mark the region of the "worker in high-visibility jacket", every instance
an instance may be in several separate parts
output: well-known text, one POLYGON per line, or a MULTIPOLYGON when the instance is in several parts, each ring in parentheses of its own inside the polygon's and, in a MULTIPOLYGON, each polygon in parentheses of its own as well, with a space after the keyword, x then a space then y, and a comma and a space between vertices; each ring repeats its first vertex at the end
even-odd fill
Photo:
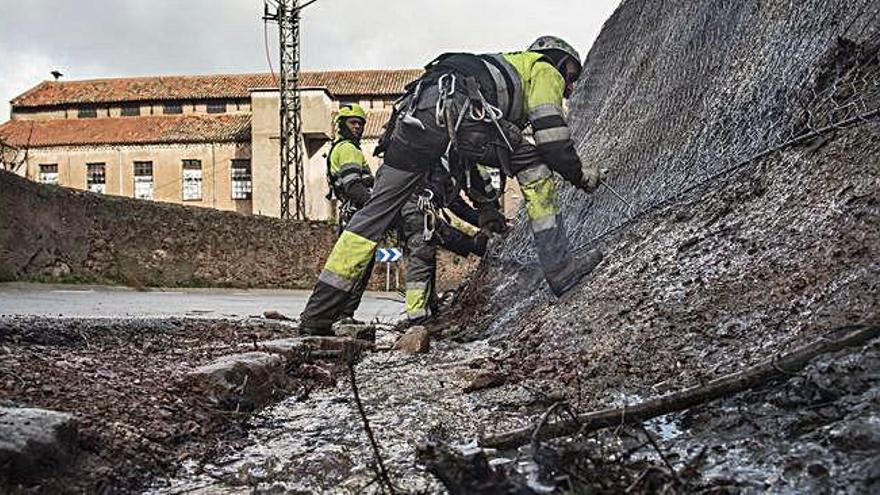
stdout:
MULTIPOLYGON (((406 314, 411 321, 419 321, 436 313, 436 250, 441 247, 465 257, 471 254, 482 256, 486 249, 486 236, 469 236, 434 213, 444 206, 464 220, 477 225, 477 213, 459 197, 454 200, 446 200, 446 195, 458 194, 451 176, 437 172, 425 190, 414 193, 402 211, 398 222, 390 227, 405 245, 408 260, 406 276, 406 314), (429 236, 424 233, 425 215, 432 216, 432 232, 429 236), (433 199, 419 201, 428 190, 433 199)), ((341 106, 334 120, 335 139, 327 156, 326 167, 327 178, 331 193, 327 199, 334 197, 339 201, 339 226, 344 227, 350 219, 369 199, 375 180, 360 146, 367 118, 364 109, 355 103, 341 106)), ((360 323, 354 317, 368 283, 375 261, 374 257, 341 304, 332 308, 312 305, 320 314, 334 313, 333 323, 360 323)), ((330 328, 325 326, 310 333, 330 335, 330 328)), ((484 183, 476 181, 482 188, 484 183)))
MULTIPOLYGON (((326 171, 330 192, 328 199, 335 197, 338 202, 338 220, 341 233, 353 214, 363 207, 369 199, 375 181, 372 172, 360 147, 360 143, 367 120, 366 111, 358 104, 347 104, 342 106, 334 119, 334 129, 335 137, 326 159, 326 171)), ((339 318, 344 323, 358 323, 354 318, 354 314, 360 303, 363 293, 367 287, 374 262, 372 257, 370 263, 353 286, 348 296, 339 309, 339 318)))
MULTIPOLYGON (((573 255, 559 211, 558 199, 553 177, 554 171, 578 188, 592 193, 603 178, 598 167, 582 162, 576 152, 562 111, 563 99, 569 96, 582 69, 579 55, 575 49, 559 38, 547 36, 538 39, 525 52, 479 55, 463 53, 443 54, 429 64, 424 75, 407 86, 407 93, 395 108, 379 147, 384 153, 384 164, 369 201, 352 219, 330 253, 301 319, 301 329, 319 329, 332 324, 334 314, 331 308, 340 304, 369 265, 380 238, 413 193, 423 186, 424 178, 431 168, 440 166, 440 157, 450 151, 460 158, 450 165, 472 170, 479 164, 498 168, 508 177, 516 177, 522 191, 538 257, 551 291, 558 296, 568 291, 602 260, 601 252, 593 249, 578 259, 573 255), (534 144, 523 138, 522 131, 530 123, 534 131, 534 144)), ((496 209, 479 203, 481 228, 498 228, 503 222, 496 209)))

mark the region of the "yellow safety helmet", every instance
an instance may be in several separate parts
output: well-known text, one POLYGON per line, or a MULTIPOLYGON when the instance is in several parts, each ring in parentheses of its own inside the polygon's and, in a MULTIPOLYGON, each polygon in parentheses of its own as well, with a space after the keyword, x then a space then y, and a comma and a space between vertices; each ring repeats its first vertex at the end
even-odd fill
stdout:
POLYGON ((366 112, 359 104, 345 104, 341 106, 336 118, 337 125, 338 124, 349 118, 358 118, 366 122, 366 112))

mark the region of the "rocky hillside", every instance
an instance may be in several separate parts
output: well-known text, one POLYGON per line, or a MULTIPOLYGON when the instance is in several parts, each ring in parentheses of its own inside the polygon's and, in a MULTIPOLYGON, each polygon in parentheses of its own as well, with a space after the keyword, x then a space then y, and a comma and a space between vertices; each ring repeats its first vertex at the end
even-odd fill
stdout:
MULTIPOLYGON (((494 253, 462 295, 448 334, 460 341, 484 341, 503 349, 502 374, 536 389, 559 393, 586 410, 628 403, 700 383, 739 370, 847 325, 876 326, 880 320, 880 81, 880 22, 876 0, 745 1, 739 2, 627 0, 610 19, 586 60, 585 75, 572 99, 571 121, 581 156, 611 170, 609 183, 630 205, 603 188, 589 196, 564 185, 563 212, 573 244, 580 249, 600 247, 606 259, 580 286, 559 300, 551 297, 533 260, 529 231, 523 224, 494 253)), ((880 404, 868 394, 857 399, 861 416, 849 417, 845 406, 806 425, 792 419, 800 407, 821 407, 821 399, 788 404, 786 423, 800 425, 790 430, 768 426, 753 433, 776 436, 764 445, 736 446, 760 461, 750 467, 780 474, 763 489, 868 489, 863 441, 851 438, 831 445, 822 468, 841 476, 820 482, 805 473, 824 431, 849 431, 846 421, 869 422, 880 410, 880 404), (769 459, 774 441, 801 453, 785 459, 769 459), (801 466, 788 473, 786 463, 801 466)), ((876 343, 869 352, 867 375, 876 377, 864 390, 877 390, 876 343)), ((854 392, 840 383, 828 389, 825 400, 854 392)), ((754 477, 742 468, 730 475, 739 479, 754 477)), ((704 420, 721 409, 716 405, 704 409, 704 420)), ((712 441, 726 445, 720 428, 712 441)), ((804 390, 782 390, 776 394, 805 394, 804 390)))
MULTIPOLYGON (((604 188, 589 196, 563 184, 563 213, 572 243, 578 250, 596 246, 604 248, 608 260, 566 302, 598 307, 598 294, 609 293, 622 308, 640 301, 666 313, 675 308, 661 302, 673 296, 683 308, 696 307, 690 298, 720 298, 722 289, 734 296, 743 321, 760 332, 765 325, 745 317, 754 309, 742 298, 746 291, 770 295, 780 286, 816 305, 830 284, 838 291, 859 280, 876 281, 876 245, 869 242, 877 227, 878 158, 874 139, 880 102, 880 25, 876 1, 813 0, 796 4, 780 1, 713 2, 657 2, 626 0, 606 24, 586 61, 585 75, 572 99, 571 122, 582 157, 610 170, 609 184, 626 202, 604 188), (737 279, 740 287, 723 288, 737 279), (627 278, 626 293, 619 289, 627 278)), ((462 313, 477 319, 467 332, 474 338, 512 330, 505 323, 525 314, 534 316, 519 320, 514 328, 557 324, 545 308, 569 311, 570 305, 556 305, 535 269, 528 228, 523 223, 500 245, 463 297, 462 313), (472 312, 476 300, 493 308, 472 312)), ((596 319, 587 314, 574 316, 578 329, 594 325, 596 319)), ((703 323, 724 328, 722 316, 703 323)), ((767 305, 771 299, 759 296, 754 302, 767 305)))

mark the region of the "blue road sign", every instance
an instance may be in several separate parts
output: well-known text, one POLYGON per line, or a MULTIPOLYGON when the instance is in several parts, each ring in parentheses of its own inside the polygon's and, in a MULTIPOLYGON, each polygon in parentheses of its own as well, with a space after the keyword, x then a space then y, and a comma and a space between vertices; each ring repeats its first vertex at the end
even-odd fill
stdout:
POLYGON ((401 250, 397 248, 379 248, 376 253, 376 260, 380 262, 384 262, 386 263, 399 261, 402 258, 403 254, 401 250))

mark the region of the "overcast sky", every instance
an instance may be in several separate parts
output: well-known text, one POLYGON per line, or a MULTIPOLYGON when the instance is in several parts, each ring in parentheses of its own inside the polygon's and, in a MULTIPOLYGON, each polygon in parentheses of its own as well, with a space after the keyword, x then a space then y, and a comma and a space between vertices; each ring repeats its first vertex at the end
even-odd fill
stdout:
MULTIPOLYGON (((263 72, 269 71, 264 38, 263 0, 0 0, 0 122, 8 120, 9 100, 43 80, 51 78, 49 71, 60 70, 68 80, 118 76, 263 72)), ((303 11, 302 44, 303 69, 418 68, 444 51, 494 52, 519 50, 539 35, 552 33, 564 37, 585 55, 604 22, 618 5, 620 0, 433 0, 320 0, 303 11)), ((268 46, 273 67, 278 71, 277 27, 268 26, 268 46)))

